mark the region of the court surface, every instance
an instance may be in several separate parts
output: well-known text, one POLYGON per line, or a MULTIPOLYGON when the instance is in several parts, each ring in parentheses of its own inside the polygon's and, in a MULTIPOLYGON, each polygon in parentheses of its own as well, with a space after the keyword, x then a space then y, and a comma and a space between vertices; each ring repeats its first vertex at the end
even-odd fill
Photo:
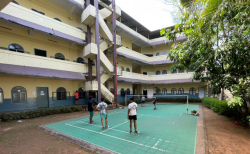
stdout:
MULTIPOLYGON (((134 153, 136 154, 145 153, 154 154, 152 153, 183 154, 195 154, 196 146, 197 122, 197 116, 189 115, 188 116, 186 111, 188 105, 184 104, 169 104, 157 104, 157 110, 153 110, 153 104, 146 104, 146 107, 141 107, 138 104, 137 126, 140 133, 139 135, 129 134, 129 122, 123 123, 127 116, 127 109, 120 109, 109 111, 108 119, 109 129, 102 130, 101 122, 99 113, 94 115, 94 124, 88 124, 89 120, 89 116, 82 117, 52 124, 46 125, 44 127, 51 129, 55 131, 92 144, 107 150, 117 153, 130 154, 134 153)), ((194 110, 198 111, 199 105, 189 105, 189 111, 194 110)))

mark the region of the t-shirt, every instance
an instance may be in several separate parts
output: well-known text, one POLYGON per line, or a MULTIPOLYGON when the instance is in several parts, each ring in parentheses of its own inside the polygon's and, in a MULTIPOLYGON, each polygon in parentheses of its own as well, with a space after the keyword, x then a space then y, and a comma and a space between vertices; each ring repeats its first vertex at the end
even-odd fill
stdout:
POLYGON ((143 95, 142 100, 143 101, 145 101, 145 97, 143 95))
POLYGON ((130 114, 129 112, 130 117, 132 115, 136 115, 137 113, 136 114, 137 104, 134 102, 133 102, 128 105, 128 109, 130 109, 130 114))
POLYGON ((89 100, 88 103, 88 111, 93 111, 92 104, 93 106, 93 102, 89 100))
POLYGON ((102 103, 99 103, 97 107, 100 109, 100 113, 106 114, 106 110, 107 104, 104 102, 100 102, 102 103))
POLYGON ((79 94, 77 93, 75 93, 75 98, 78 99, 79 98, 79 94))

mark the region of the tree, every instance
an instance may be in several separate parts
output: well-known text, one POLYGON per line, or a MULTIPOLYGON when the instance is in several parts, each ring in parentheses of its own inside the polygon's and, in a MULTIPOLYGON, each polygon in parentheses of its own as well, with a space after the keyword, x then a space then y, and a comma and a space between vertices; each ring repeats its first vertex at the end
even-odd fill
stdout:
POLYGON ((242 116, 246 119, 248 114, 247 101, 249 97, 250 75, 249 77, 250 69, 250 25, 250 0, 181 0, 183 14, 179 17, 182 23, 176 25, 174 30, 166 29, 161 29, 161 35, 165 35, 167 39, 175 41, 178 34, 185 34, 188 40, 181 44, 182 43, 175 42, 171 51, 168 56, 172 60, 176 63, 171 68, 172 70, 179 69, 194 70, 194 79, 203 82, 209 82, 209 83, 213 90, 212 92, 216 94, 220 93, 223 88, 227 89, 231 91, 234 97, 228 104, 230 106, 237 106, 242 116))

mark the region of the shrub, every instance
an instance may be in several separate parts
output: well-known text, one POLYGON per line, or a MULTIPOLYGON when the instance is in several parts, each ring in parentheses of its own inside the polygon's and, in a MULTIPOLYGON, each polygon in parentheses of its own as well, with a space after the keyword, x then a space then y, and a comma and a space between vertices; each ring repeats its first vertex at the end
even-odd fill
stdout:
POLYGON ((68 107, 52 108, 44 109, 40 109, 30 110, 25 112, 11 113, 4 113, 0 114, 0 119, 4 122, 8 122, 14 120, 25 119, 29 119, 43 116, 56 114, 65 113, 75 112, 82 111, 82 108, 78 106, 72 106, 68 107))
POLYGON ((227 101, 221 101, 216 98, 205 97, 202 99, 202 103, 207 107, 212 109, 213 111, 226 116, 237 116, 237 117, 239 116, 239 112, 238 112, 236 107, 232 108, 229 107, 227 101))

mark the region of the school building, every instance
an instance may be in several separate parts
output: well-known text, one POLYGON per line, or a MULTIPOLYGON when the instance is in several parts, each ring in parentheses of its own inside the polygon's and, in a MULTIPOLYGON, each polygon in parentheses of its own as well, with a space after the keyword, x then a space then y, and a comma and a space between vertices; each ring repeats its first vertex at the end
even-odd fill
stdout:
MULTIPOLYGON (((86 104, 88 100, 89 96, 93 96, 97 102, 100 97, 105 97, 107 102, 115 102, 123 101, 126 95, 138 95, 142 94, 150 97, 154 94, 159 95, 189 95, 189 97, 203 98, 205 94, 205 85, 199 81, 193 81, 193 74, 191 69, 189 72, 183 70, 171 71, 170 67, 174 63, 166 57, 171 49, 173 42, 167 40, 159 34, 159 30, 150 32, 142 25, 131 17, 112 1, 107 0, 14 0, 0 0, 0 112, 5 112, 54 107, 74 105, 74 94, 77 89, 80 97, 77 104, 86 104)), ((176 40, 181 43, 186 40, 186 37, 181 35, 176 40)))

